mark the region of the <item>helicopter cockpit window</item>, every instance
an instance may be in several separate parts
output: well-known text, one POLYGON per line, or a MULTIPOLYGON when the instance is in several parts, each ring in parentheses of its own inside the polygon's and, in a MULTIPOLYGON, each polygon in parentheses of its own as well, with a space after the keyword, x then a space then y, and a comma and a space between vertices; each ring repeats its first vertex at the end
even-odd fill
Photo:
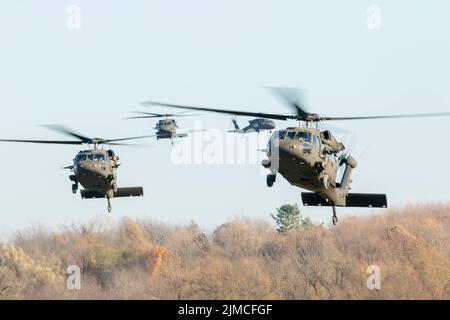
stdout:
POLYGON ((310 142, 311 140, 311 134, 308 132, 298 132, 296 138, 300 140, 303 140, 305 142, 310 142))
POLYGON ((296 132, 294 131, 289 131, 287 134, 287 138, 293 140, 295 138, 296 134, 296 132))
POLYGON ((105 155, 103 154, 95 154, 94 156, 94 160, 97 161, 99 161, 104 162, 105 160, 105 155))
POLYGON ((87 156, 86 154, 86 160, 89 161, 93 161, 93 155, 92 154, 88 154, 87 156))

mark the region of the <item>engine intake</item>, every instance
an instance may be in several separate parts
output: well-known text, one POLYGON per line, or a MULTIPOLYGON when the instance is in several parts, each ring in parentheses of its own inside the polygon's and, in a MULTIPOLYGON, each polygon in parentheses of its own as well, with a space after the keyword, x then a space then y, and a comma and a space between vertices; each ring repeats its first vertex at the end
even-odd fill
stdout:
POLYGON ((321 139, 323 143, 331 148, 334 153, 337 153, 342 151, 346 148, 345 147, 341 142, 337 142, 337 141, 334 136, 333 136, 329 130, 324 130, 326 131, 321 132, 321 139))

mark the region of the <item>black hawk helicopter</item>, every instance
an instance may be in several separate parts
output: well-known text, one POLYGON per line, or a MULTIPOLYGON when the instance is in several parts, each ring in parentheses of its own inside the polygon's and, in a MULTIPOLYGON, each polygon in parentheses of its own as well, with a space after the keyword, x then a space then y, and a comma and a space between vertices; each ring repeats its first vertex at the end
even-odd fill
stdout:
POLYGON ((330 130, 321 130, 318 126, 318 122, 329 121, 410 118, 450 116, 450 112, 434 113, 389 115, 342 117, 331 117, 308 112, 304 106, 303 99, 298 99, 299 91, 293 88, 272 88, 275 93, 294 110, 295 114, 280 114, 217 109, 156 102, 146 102, 154 105, 182 109, 202 111, 207 111, 276 120, 298 120, 300 125, 273 132, 271 136, 265 151, 268 158, 262 161, 262 165, 271 171, 267 176, 267 186, 272 188, 278 172, 292 185, 311 191, 312 192, 302 192, 302 201, 304 206, 331 206, 333 210, 333 224, 337 223, 336 207, 368 207, 387 208, 387 198, 385 194, 374 194, 350 193, 351 176, 352 170, 356 168, 357 162, 346 150, 345 146, 334 137, 330 130), (338 182, 338 175, 342 167, 343 173, 338 182))
POLYGON ((142 119, 161 118, 165 118, 158 121, 155 126, 156 134, 152 136, 157 138, 157 140, 164 139, 170 139, 173 146, 173 141, 178 138, 184 138, 188 136, 188 133, 194 132, 196 130, 192 130, 185 132, 178 132, 179 127, 174 117, 195 116, 194 114, 184 114, 191 111, 169 114, 161 114, 148 112, 134 111, 135 114, 141 114, 138 116, 133 116, 123 118, 125 119, 142 119))
POLYGON ((80 191, 82 199, 102 198, 106 198, 108 202, 108 212, 112 211, 110 199, 120 197, 143 196, 143 187, 138 187, 118 188, 117 183, 117 169, 120 165, 118 156, 111 150, 104 150, 102 145, 129 145, 120 142, 131 140, 146 138, 150 136, 142 136, 114 139, 88 138, 62 126, 58 125, 51 125, 46 127, 77 139, 78 140, 29 140, 7 139, 0 139, 3 142, 11 142, 68 145, 88 145, 90 149, 80 151, 73 160, 73 164, 64 168, 72 171, 74 173, 68 177, 73 183, 71 192, 76 193, 80 184, 85 188, 80 191))
POLYGON ((248 122, 249 124, 243 128, 240 128, 235 118, 233 118, 232 121, 234 128, 233 130, 228 130, 228 132, 235 133, 242 133, 242 134, 254 132, 260 133, 259 132, 267 130, 271 131, 275 129, 276 125, 274 121, 270 119, 258 118, 249 120, 248 122))

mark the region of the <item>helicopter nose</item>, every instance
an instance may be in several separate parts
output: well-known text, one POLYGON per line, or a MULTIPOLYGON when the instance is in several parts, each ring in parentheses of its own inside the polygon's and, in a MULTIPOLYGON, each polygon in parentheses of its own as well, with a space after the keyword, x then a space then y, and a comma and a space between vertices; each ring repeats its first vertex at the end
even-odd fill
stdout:
POLYGON ((79 163, 76 167, 77 173, 82 175, 93 174, 100 175, 98 174, 103 175, 102 165, 101 167, 101 165, 97 163, 86 162, 84 163, 79 163))
POLYGON ((306 157, 311 152, 312 148, 313 148, 311 144, 307 143, 303 143, 299 141, 294 141, 287 140, 283 141, 280 141, 279 146, 279 151, 280 157, 290 157, 302 159, 306 157))

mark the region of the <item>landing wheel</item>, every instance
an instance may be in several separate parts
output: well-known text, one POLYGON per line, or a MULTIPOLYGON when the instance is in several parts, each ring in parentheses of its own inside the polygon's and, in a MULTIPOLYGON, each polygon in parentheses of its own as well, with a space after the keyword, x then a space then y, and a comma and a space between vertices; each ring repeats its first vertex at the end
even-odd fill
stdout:
POLYGON ((336 213, 336 209, 333 205, 333 215, 332 219, 333 225, 336 225, 338 222, 338 218, 336 213))
POLYGON ((72 186, 72 193, 75 194, 76 194, 76 193, 78 189, 78 184, 76 183, 75 182, 72 186))
POLYGON ((274 183, 276 180, 276 175, 267 175, 267 181, 266 179, 267 185, 268 187, 272 187, 274 183))
POLYGON ((112 212, 112 208, 110 200, 110 198, 107 199, 108 203, 108 208, 107 208, 109 213, 110 213, 112 212))

